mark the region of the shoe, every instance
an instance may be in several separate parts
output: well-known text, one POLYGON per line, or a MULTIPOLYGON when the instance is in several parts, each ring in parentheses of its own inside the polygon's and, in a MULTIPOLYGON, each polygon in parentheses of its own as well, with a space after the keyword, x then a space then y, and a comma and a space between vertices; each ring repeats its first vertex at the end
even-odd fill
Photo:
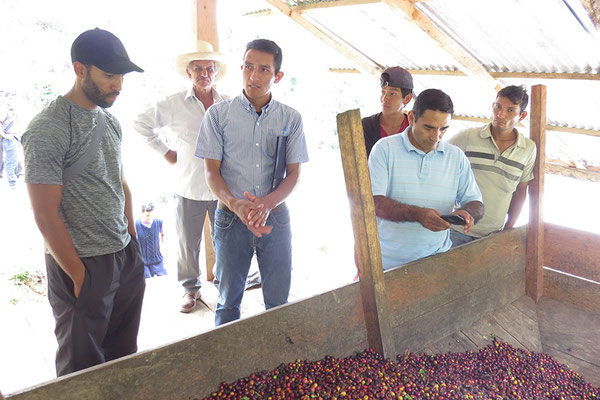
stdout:
POLYGON ((199 291, 195 293, 186 293, 184 296, 184 300, 180 308, 180 312, 185 313, 189 313, 195 308, 197 301, 201 296, 199 291))

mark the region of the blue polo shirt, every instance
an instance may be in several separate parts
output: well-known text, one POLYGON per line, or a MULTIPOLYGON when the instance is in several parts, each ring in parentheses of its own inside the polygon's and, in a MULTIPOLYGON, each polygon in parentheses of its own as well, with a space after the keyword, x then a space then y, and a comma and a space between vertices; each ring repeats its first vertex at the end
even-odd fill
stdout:
MULTIPOLYGON (((468 159, 458 147, 444 142, 439 142, 434 150, 426 153, 412 145, 408 137, 409 127, 403 133, 381 139, 374 146, 369 158, 369 168, 373 195, 385 196, 404 204, 435 209, 441 214, 450 214, 454 209, 456 201, 459 205, 474 201, 482 201, 482 196, 474 178, 468 159)), ((417 222, 393 222, 377 217, 377 222, 380 240, 384 270, 427 256, 447 251, 452 246, 449 230, 438 232, 430 231, 417 222)))
POLYGON ((263 197, 270 193, 276 156, 277 140, 279 136, 286 138, 285 164, 290 164, 308 162, 308 155, 303 128, 302 119, 298 111, 271 98, 268 104, 263 107, 260 116, 243 93, 237 97, 219 102, 210 107, 202 121, 196 147, 196 157, 221 160, 220 172, 228 188, 236 198, 244 198, 243 192, 247 191, 254 196, 263 197))

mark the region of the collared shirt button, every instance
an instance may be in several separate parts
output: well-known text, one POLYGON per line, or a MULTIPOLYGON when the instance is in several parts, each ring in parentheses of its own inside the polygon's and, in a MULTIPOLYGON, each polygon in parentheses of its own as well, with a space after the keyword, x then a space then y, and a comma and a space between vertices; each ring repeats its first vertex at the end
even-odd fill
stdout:
POLYGON ((255 186, 256 189, 260 189, 259 188, 258 184, 257 186, 255 186))
POLYGON ((259 168, 259 164, 256 164, 256 167, 259 168))
POLYGON ((258 121, 257 123, 256 123, 258 127, 260 124, 258 121))
POLYGON ((259 143, 256 143, 257 148, 259 145, 259 143))

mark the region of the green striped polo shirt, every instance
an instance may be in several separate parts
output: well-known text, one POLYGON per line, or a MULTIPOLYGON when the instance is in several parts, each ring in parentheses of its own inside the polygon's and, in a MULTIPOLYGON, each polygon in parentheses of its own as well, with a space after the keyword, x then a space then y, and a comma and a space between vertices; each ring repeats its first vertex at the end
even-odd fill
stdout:
MULTIPOLYGON (((471 236, 479 238, 503 228, 513 194, 518 184, 533 179, 533 170, 536 154, 536 148, 535 143, 517 131, 517 141, 502 153, 491 136, 490 123, 482 127, 470 128, 460 132, 447 141, 462 149, 469 160, 477 183, 482 193, 485 210, 485 216, 467 233, 471 236)), ((462 227, 458 227, 457 231, 462 232, 462 227)))

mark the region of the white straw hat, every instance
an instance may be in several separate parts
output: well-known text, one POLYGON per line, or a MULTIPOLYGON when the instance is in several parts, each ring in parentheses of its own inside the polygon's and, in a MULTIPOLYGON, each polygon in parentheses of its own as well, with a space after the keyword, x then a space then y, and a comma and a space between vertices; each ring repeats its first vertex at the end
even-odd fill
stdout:
POLYGON ((210 60, 215 62, 218 72, 214 80, 216 81, 220 79, 224 76, 226 71, 225 58, 223 54, 215 51, 210 43, 205 41, 197 40, 196 43, 196 51, 182 54, 176 57, 176 71, 188 79, 187 70, 186 72, 187 67, 191 61, 200 60, 210 60))

